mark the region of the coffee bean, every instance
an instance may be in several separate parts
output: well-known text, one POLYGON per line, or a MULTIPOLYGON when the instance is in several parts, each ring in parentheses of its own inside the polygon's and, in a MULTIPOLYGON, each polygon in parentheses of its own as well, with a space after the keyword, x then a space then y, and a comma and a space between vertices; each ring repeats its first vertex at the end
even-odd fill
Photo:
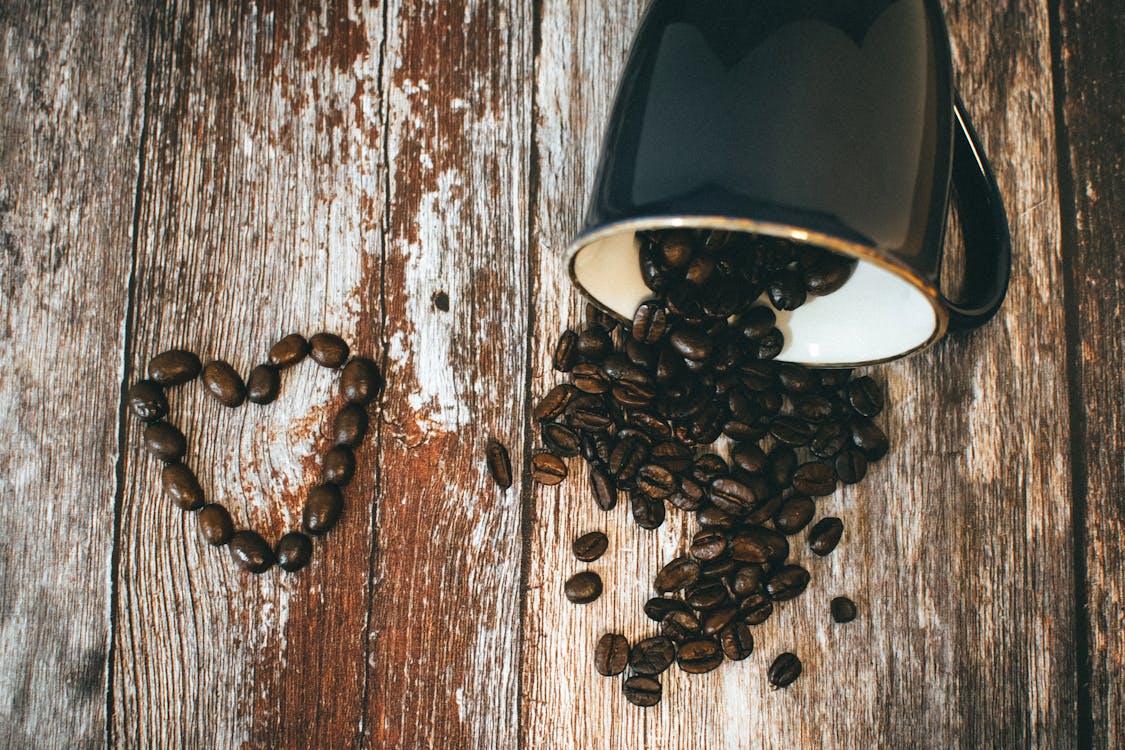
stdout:
POLYGON ((820 381, 823 388, 827 390, 835 390, 844 387, 848 382, 850 378, 852 370, 845 368, 837 368, 833 369, 821 369, 815 371, 820 381))
POLYGON ((313 549, 311 540, 305 534, 298 532, 290 532, 281 537, 275 548, 275 555, 278 566, 288 572, 294 572, 303 568, 310 562, 313 549))
POLYGON ((732 604, 711 611, 706 613, 701 621, 701 629, 704 636, 713 636, 717 634, 725 628, 733 621, 737 614, 737 607, 732 604))
POLYGON ((850 277, 856 265, 855 261, 836 256, 823 259, 810 267, 805 274, 805 287, 810 295, 823 296, 833 293, 841 288, 850 277))
POLYGON ((770 426, 770 433, 780 442, 792 447, 799 447, 809 443, 814 433, 812 427, 804 420, 788 416, 783 416, 775 419, 770 426))
POLYGON ((273 552, 269 545, 260 535, 253 531, 245 530, 235 533, 229 540, 228 547, 233 561, 240 567, 252 573, 257 574, 263 573, 273 565, 274 557, 273 552))
POLYGON ((202 367, 200 360, 194 353, 183 350, 169 350, 155 356, 148 362, 148 373, 151 380, 164 387, 172 386, 187 383, 199 375, 202 367))
POLYGON ((810 575, 808 571, 799 565, 786 565, 770 575, 765 581, 765 591, 770 598, 776 601, 790 600, 804 592, 810 580, 810 575))
POLYGON ((775 689, 788 687, 799 677, 802 671, 802 665, 800 659, 794 654, 786 652, 778 656, 768 670, 768 680, 775 689))
POLYGON ((332 431, 333 439, 337 445, 344 445, 354 448, 361 444, 368 428, 368 418, 365 407, 357 403, 350 403, 343 406, 334 419, 332 431))
POLYGON ((592 303, 587 302, 585 309, 585 320, 588 325, 597 325, 602 327, 609 331, 615 330, 618 325, 618 321, 616 317, 600 309, 592 303))
POLYGON ((623 684, 623 694, 630 703, 642 707, 650 707, 660 703, 662 692, 661 683, 653 678, 642 675, 633 675, 625 680, 623 684))
POLYGON ((246 385, 246 393, 247 399, 254 403, 261 404, 267 404, 272 402, 277 398, 280 388, 280 377, 277 369, 270 365, 257 365, 249 374, 246 385))
POLYGON ((722 511, 736 515, 749 511, 762 499, 756 495, 754 489, 749 485, 728 477, 721 477, 712 481, 710 486, 712 502, 722 511))
POLYGON ((690 553, 695 559, 707 562, 720 559, 728 551, 728 540, 726 534, 721 531, 713 529, 703 529, 695 534, 690 549, 690 553))
POLYGON ((383 381, 378 367, 374 361, 368 358, 355 357, 343 367, 340 378, 340 392, 349 403, 364 405, 370 402, 376 398, 383 385, 383 381))
POLYGON ((581 394, 570 399, 566 407, 566 415, 568 423, 572 428, 592 432, 600 432, 609 428, 613 423, 601 398, 595 395, 581 394))
POLYGON ((207 542, 214 546, 220 546, 226 544, 233 534, 233 523, 228 511, 220 504, 207 504, 197 514, 197 524, 202 535, 207 542))
POLYGON ((751 351, 759 360, 770 360, 776 357, 782 350, 784 343, 783 335, 778 329, 773 328, 754 342, 754 347, 751 351))
POLYGON ((799 493, 807 496, 816 497, 828 495, 835 491, 836 479, 834 468, 829 464, 818 461, 801 464, 794 472, 792 483, 793 489, 799 493))
POLYGON ((603 588, 601 578, 595 573, 591 571, 584 571, 574 575, 565 582, 564 591, 566 598, 573 603, 582 604, 593 602, 601 595, 603 588))
POLYGON ((694 254, 694 249, 691 234, 685 230, 672 230, 665 234, 659 246, 661 259, 670 268, 680 268, 686 266, 691 260, 694 254))
MULTIPOLYGON (((655 442, 659 441, 665 443, 668 459, 677 459, 682 458, 685 452, 690 466, 691 456, 691 451, 681 443, 675 442, 668 442, 672 436, 672 430, 668 422, 650 412, 638 409, 630 411, 627 417, 627 423, 645 434, 655 442)), ((673 471, 681 471, 664 460, 659 460, 661 464, 673 471)), ((663 456, 654 452, 654 461, 657 456, 663 456)))
POLYGON ((623 672, 628 663, 630 644, 624 635, 612 633, 605 633, 599 640, 595 649, 594 661, 596 670, 603 676, 614 676, 623 672))
POLYGON ((795 495, 784 501, 774 517, 774 522, 777 529, 782 532, 789 535, 795 534, 809 524, 815 512, 815 505, 809 498, 799 495, 795 495))
POLYGON ((692 452, 684 443, 677 441, 669 441, 655 444, 650 451, 649 457, 652 462, 660 465, 669 472, 680 473, 688 471, 692 464, 692 452))
POLYGON ((840 596, 832 599, 830 607, 832 616, 835 622, 840 623, 847 623, 853 621, 857 615, 857 609, 855 604, 850 598, 840 596))
POLYGON ((770 283, 767 290, 770 301, 777 310, 794 310, 804 304, 806 299, 806 291, 804 282, 795 272, 779 272, 770 283))
POLYGON ((835 402, 823 394, 813 394, 800 397, 794 401, 794 414, 802 420, 816 424, 822 424, 835 418, 837 414, 835 402))
POLYGON ((764 474, 768 468, 769 461, 766 455, 758 446, 751 443, 739 443, 731 452, 731 461, 733 466, 750 475, 757 475, 764 474))
POLYGON ((303 527, 309 533, 315 535, 322 535, 331 530, 337 523, 343 511, 343 496, 340 488, 333 484, 321 484, 311 488, 308 493, 303 514, 303 527))
POLYGON ((752 633, 744 622, 733 622, 719 634, 719 640, 723 653, 728 660, 735 661, 745 660, 753 653, 754 641, 752 633))
POLYGON ((220 360, 214 360, 207 363, 202 370, 202 380, 204 387, 204 392, 223 405, 232 408, 240 406, 246 398, 246 387, 241 377, 230 364, 220 360))
POLYGON ((581 448, 581 439, 575 431, 561 424, 552 422, 542 424, 542 440, 551 452, 563 458, 571 458, 579 455, 581 448))
POLYGON ((309 352, 310 346, 304 337, 298 334, 290 334, 277 341, 269 350, 267 359, 270 364, 280 369, 286 369, 302 361, 309 352))
POLYGON ((603 361, 602 368, 606 375, 615 381, 632 383, 640 385, 651 385, 652 381, 651 376, 635 364, 619 354, 612 354, 603 361))
POLYGON ((732 558, 740 562, 757 564, 771 562, 778 562, 783 560, 789 555, 789 545, 787 540, 784 536, 773 530, 758 526, 739 531, 730 539, 730 553, 732 558))
POLYGON ((342 338, 334 334, 326 332, 319 332, 311 337, 309 341, 311 358, 320 366, 331 369, 336 369, 344 365, 350 354, 350 348, 342 338))
POLYGON ((739 320, 738 325, 743 335, 750 339, 760 339, 773 329, 776 322, 776 317, 773 311, 765 306, 756 306, 750 308, 739 320))
POLYGON ((817 522, 809 532, 809 545, 811 550, 819 556, 825 556, 832 552, 839 542, 843 531, 843 523, 838 517, 826 517, 817 522))
POLYGON ((872 378, 865 376, 849 382, 847 389, 848 401, 857 414, 866 417, 875 417, 883 408, 883 395, 880 387, 872 378))
POLYGON ((657 302, 646 302, 638 306, 633 319, 632 338, 644 343, 656 343, 663 339, 668 329, 668 309, 657 302))
POLYGON ((567 384, 560 384, 547 393, 538 403, 533 410, 533 416, 538 420, 542 421, 556 418, 561 415, 576 391, 574 387, 567 384))
POLYGON ((834 464, 837 475, 840 481, 846 484, 856 484, 865 477, 868 465, 867 460, 861 451, 854 449, 847 449, 837 455, 834 464))
POLYGON ((719 529, 724 531, 733 529, 735 525, 735 517, 730 514, 715 507, 711 506, 700 509, 696 514, 698 523, 704 528, 719 529))
POLYGON ((667 616, 673 612, 690 612, 688 605, 685 602, 678 599, 663 597, 653 597, 648 600, 643 607, 644 614, 649 618, 658 622, 662 622, 667 616))
POLYGON ((566 464, 558 457, 546 451, 533 456, 530 467, 532 479, 540 484, 550 486, 560 484, 567 476, 568 472, 566 464))
POLYGON ((737 597, 744 597, 749 595, 754 592, 759 591, 763 576, 763 568, 757 564, 749 564, 739 567, 730 583, 730 587, 733 594, 737 597))
POLYGON ((716 267, 714 259, 708 256, 697 256, 692 259, 688 265, 685 274, 685 279, 692 284, 700 287, 710 281, 714 274, 716 267))
POLYGON ((321 480, 326 483, 330 483, 340 487, 346 486, 350 482, 354 475, 356 464, 354 453, 352 449, 345 445, 337 445, 326 452, 322 464, 321 480))
POLYGON ((164 418, 168 413, 168 404, 162 387, 156 382, 152 380, 139 380, 128 389, 127 396, 127 402, 131 410, 137 418, 144 422, 153 422, 164 418))
POLYGON ((819 380, 808 368, 794 364, 784 363, 777 368, 777 379, 783 389, 787 392, 793 394, 808 394, 817 390, 820 386, 819 380))
POLYGON ((767 474, 775 487, 785 487, 791 484, 794 473, 798 465, 798 457, 793 448, 783 445, 778 445, 773 448, 768 455, 770 463, 767 474))
POLYGON ((636 477, 637 488, 651 499, 656 500, 663 500, 677 490, 679 484, 673 474, 667 469, 657 464, 647 464, 638 469, 636 477))
POLYGON ((617 489, 612 480, 600 471, 592 468, 589 473, 589 477, 592 493, 597 504, 603 511, 610 511, 616 506, 617 500, 617 489))
POLYGON ((608 546, 608 537, 600 531, 593 531, 582 535, 575 539, 572 544, 572 550, 576 558, 581 561, 590 562, 597 560, 604 554, 608 546))
POLYGON ((656 636, 641 640, 632 646, 629 656, 629 665, 635 673, 643 675, 656 675, 666 670, 672 663, 676 655, 676 648, 674 643, 671 639, 664 636, 656 636))
POLYGON ((877 461, 886 455, 889 445, 886 435, 875 423, 865 418, 857 418, 850 423, 853 441, 868 461, 877 461))
POLYGON ((701 674, 709 672, 719 667, 723 660, 723 653, 719 643, 710 639, 698 639, 682 643, 678 649, 677 662, 678 666, 685 672, 691 674, 701 674))
POLYGON ((578 335, 575 331, 568 329, 561 334, 556 344, 552 359, 552 365, 555 370, 562 372, 570 372, 578 360, 579 353, 577 347, 578 335))
POLYGON ((631 512, 635 523, 640 527, 647 530, 654 530, 663 524, 666 516, 666 509, 663 500, 655 500, 640 492, 630 492, 631 512))
POLYGON ((814 456, 827 459, 834 457, 850 444, 851 434, 843 425, 836 423, 829 423, 819 427, 813 437, 810 446, 810 451, 814 456))
POLYGON ((700 566, 697 561, 689 557, 678 557, 665 565, 656 575, 653 585, 657 592, 663 594, 672 593, 683 589, 695 583, 700 578, 700 566))
POLYGON ((583 363, 574 366, 571 371, 572 383, 578 390, 592 394, 600 394, 608 392, 613 384, 605 373, 598 365, 591 363, 583 363))
POLYGON ((143 432, 143 438, 145 446, 149 453, 158 459, 166 463, 178 463, 186 453, 186 440, 182 432, 170 423, 159 421, 146 425, 143 432))
POLYGON ((685 611, 670 612, 661 622, 661 634, 677 642, 699 638, 701 626, 698 620, 692 613, 685 611))
POLYGON ((490 437, 486 443, 485 454, 487 467, 494 481, 500 489, 507 490, 512 484, 512 475, 510 459, 506 446, 494 437, 490 437))
POLYGON ((204 494, 194 473, 185 465, 177 463, 165 465, 161 472, 163 491, 175 505, 185 511, 196 511, 204 505, 204 494))
POLYGON ((635 476, 637 471, 647 460, 649 449, 643 440, 636 437, 629 437, 622 440, 613 448, 608 461, 608 467, 612 475, 619 480, 630 480, 635 476))
POLYGON ((748 625, 757 625, 766 621, 773 614, 773 603, 764 591, 756 591, 745 597, 739 606, 738 616, 748 625))
POLYGON ((613 344, 608 332, 604 327, 595 325, 588 328, 579 335, 576 342, 577 354, 588 361, 601 361, 613 348, 613 344))
POLYGON ((669 335, 668 340, 674 350, 684 358, 695 361, 703 361, 709 358, 713 350, 713 342, 705 331, 689 328, 680 328, 675 330, 669 335))
POLYGON ((693 609, 704 611, 714 609, 723 605, 730 599, 725 587, 722 582, 711 582, 705 582, 690 587, 684 591, 685 603, 693 609))

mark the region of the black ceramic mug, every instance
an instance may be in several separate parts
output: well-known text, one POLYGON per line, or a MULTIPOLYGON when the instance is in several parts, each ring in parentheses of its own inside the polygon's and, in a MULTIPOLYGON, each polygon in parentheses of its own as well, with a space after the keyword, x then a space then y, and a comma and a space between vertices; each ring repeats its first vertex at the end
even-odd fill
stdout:
POLYGON ((953 86, 949 40, 937 0, 654 0, 633 43, 608 126, 584 229, 566 252, 573 283, 602 308, 628 320, 639 303, 651 295, 640 276, 637 232, 672 227, 733 230, 780 237, 825 248, 858 259, 855 273, 839 291, 777 316, 787 343, 779 359, 823 366, 863 364, 894 359, 934 344, 950 329, 977 327, 993 317, 1006 292, 1010 269, 1010 236, 1000 193, 979 142, 953 86), (941 293, 940 279, 951 178, 966 245, 964 299, 952 302, 941 293))

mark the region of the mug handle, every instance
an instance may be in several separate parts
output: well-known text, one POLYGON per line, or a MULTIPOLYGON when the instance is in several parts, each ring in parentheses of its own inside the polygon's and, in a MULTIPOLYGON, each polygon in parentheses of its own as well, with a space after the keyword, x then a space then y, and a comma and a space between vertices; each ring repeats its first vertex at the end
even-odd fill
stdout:
POLYGON ((1008 223, 1001 195, 992 170, 959 94, 955 94, 954 109, 955 128, 952 178, 965 248, 966 269, 962 301, 952 301, 941 294, 951 313, 950 330, 967 330, 981 326, 993 317, 1003 302, 1008 287, 1011 268, 1011 241, 1008 223))

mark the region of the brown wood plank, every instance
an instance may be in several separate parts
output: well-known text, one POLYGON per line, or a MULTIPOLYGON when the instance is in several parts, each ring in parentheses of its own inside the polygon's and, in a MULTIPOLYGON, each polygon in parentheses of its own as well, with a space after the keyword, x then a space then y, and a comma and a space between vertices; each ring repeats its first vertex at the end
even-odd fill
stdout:
POLYGON ((1121 334, 1125 309, 1125 277, 1120 260, 1124 238, 1125 192, 1122 187, 1125 109, 1121 78, 1125 60, 1120 43, 1125 34, 1125 9, 1118 3, 1057 3, 1059 48, 1056 100, 1060 128, 1061 208, 1069 290, 1068 308, 1076 506, 1079 512, 1075 551, 1079 562, 1081 622, 1089 661, 1082 665, 1079 719, 1083 724, 1081 737, 1093 747, 1114 748, 1125 735, 1122 707, 1125 702, 1125 640, 1121 637, 1125 616, 1125 559, 1120 546, 1125 534, 1125 426, 1123 415, 1125 352, 1121 334))
POLYGON ((372 652, 366 740, 377 747, 508 748, 517 742, 520 617, 520 492, 528 314, 527 191, 531 100, 531 2, 457 0, 438 3, 389 2, 386 76, 389 180, 389 218, 384 281, 388 388, 380 449, 380 494, 371 627, 372 652), (499 491, 486 473, 482 452, 490 434, 509 445, 518 482, 506 492, 499 491), (448 312, 431 301, 438 291, 449 295, 448 312))
MULTIPOLYGON (((382 8, 339 4, 241 4, 167 3, 155 10, 153 64, 140 213, 134 353, 127 375, 137 377, 153 354, 174 346, 229 360, 243 375, 265 358, 272 341, 289 332, 337 331, 360 353, 382 357, 380 280, 385 173, 382 157, 381 81, 382 8)), ((113 728, 116 743, 153 747, 345 746, 358 744, 363 731, 372 523, 377 486, 377 437, 370 435, 358 454, 358 475, 345 492, 346 510, 338 528, 316 543, 312 566, 296 575, 274 569, 258 578, 235 570, 226 551, 209 548, 197 534, 195 517, 178 511, 160 496, 158 468, 140 448, 139 430, 128 426, 127 482, 122 511, 113 728)), ((318 475, 318 455, 327 445, 327 423, 339 404, 335 376, 308 361, 283 374, 283 391, 276 405, 229 410, 204 397, 198 381, 171 393, 173 418, 189 437, 189 459, 210 498, 228 504, 237 525, 261 530, 270 541, 299 526, 305 492, 318 475)))
POLYGON ((6 2, 0 13, 0 349, 0 416, 5 434, 0 446, 0 523, 5 530, 0 547, 0 747, 95 747, 104 741, 114 496, 117 489, 118 411, 131 256, 131 239, 147 43, 147 14, 132 4, 6 2))
MULTIPOLYGON (((558 489, 533 492, 524 672, 525 737, 529 746, 698 748, 709 743, 731 747, 882 747, 1073 746, 1075 697, 1066 376, 1047 8, 947 2, 961 88, 1000 177, 1016 241, 1011 293, 998 319, 978 333, 950 340, 922 356, 873 370, 887 383, 889 408, 882 420, 896 447, 864 483, 818 503, 820 512, 844 518, 846 541, 828 560, 807 560, 815 578, 809 592, 758 629, 753 657, 699 678, 670 673, 663 704, 645 712, 623 702, 619 681, 602 678, 592 670, 591 651, 599 634, 616 629, 635 639, 656 630, 639 612, 658 564, 680 551, 687 524, 675 511, 655 535, 634 529, 625 507, 605 516, 595 509, 582 480, 574 476, 558 489), (584 608, 566 603, 561 584, 578 567, 568 549, 574 535, 597 527, 608 531, 610 554, 590 566, 602 574, 608 593, 584 608), (776 653, 794 648, 805 661, 806 674, 788 691, 770 692, 764 671, 776 653), (860 620, 849 626, 832 626, 827 601, 837 594, 852 594, 860 604, 860 620)), ((579 224, 606 109, 641 2, 577 3, 545 1, 536 91, 539 181, 533 248, 537 278, 533 385, 537 394, 556 381, 548 362, 553 339, 575 315, 577 301, 565 281, 557 254, 579 224)))

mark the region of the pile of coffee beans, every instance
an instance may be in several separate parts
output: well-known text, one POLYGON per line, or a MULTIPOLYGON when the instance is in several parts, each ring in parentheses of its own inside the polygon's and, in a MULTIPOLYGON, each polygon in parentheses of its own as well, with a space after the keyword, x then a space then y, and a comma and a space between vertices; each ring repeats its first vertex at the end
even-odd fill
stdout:
MULTIPOLYGON (((849 369, 817 369, 774 361, 784 346, 774 310, 795 310, 811 296, 833 293, 851 276, 855 262, 820 249, 783 240, 722 231, 669 230, 639 234, 641 273, 653 296, 638 307, 629 326, 589 306, 585 328, 561 334, 552 359, 555 370, 569 374, 569 382, 554 386, 534 408, 545 450, 531 458, 532 478, 543 485, 560 483, 569 473, 565 459, 581 456, 587 464, 591 495, 602 510, 610 511, 624 494, 635 523, 648 530, 661 526, 670 510, 695 514, 699 527, 684 553, 657 571, 645 613, 659 625, 659 633, 631 645, 622 634, 606 634, 595 648, 595 668, 606 676, 632 671, 623 688, 626 700, 648 707, 662 699, 658 675, 674 663, 687 673, 702 673, 749 656, 755 646, 751 628, 764 622, 779 604, 803 594, 810 581, 810 571, 790 561, 791 537, 806 528, 816 515, 816 498, 832 494, 840 483, 857 483, 888 450, 888 438, 872 420, 883 408, 882 389, 869 377, 853 377, 849 369), (726 446, 729 460, 716 453, 715 443, 726 446)), ((816 555, 828 555, 842 538, 843 522, 829 516, 813 525, 807 541, 816 555)), ((565 595, 576 604, 594 601, 602 591, 601 578, 587 569, 566 581, 565 595)), ((800 658, 785 652, 770 667, 768 678, 773 687, 787 687, 801 674, 800 658)), ((841 623, 855 617, 854 603, 832 603, 833 617, 841 623)), ((574 543, 578 559, 591 547, 586 535, 574 543)))
POLYGON ((267 362, 254 368, 245 381, 229 363, 216 359, 204 365, 195 353, 174 349, 154 356, 148 364, 148 377, 133 384, 127 391, 127 404, 135 416, 144 424, 143 437, 146 450, 163 463, 162 482, 164 492, 179 509, 197 513, 198 527, 205 541, 214 546, 227 546, 236 565, 258 575, 275 564, 290 573, 308 565, 313 549, 311 537, 325 534, 336 525, 345 507, 342 489, 351 481, 356 469, 355 451, 368 430, 368 406, 382 390, 383 381, 376 363, 365 357, 351 357, 349 345, 336 334, 321 332, 307 339, 296 333, 283 337, 269 350, 267 362), (263 405, 273 402, 280 392, 281 372, 308 357, 323 367, 340 371, 340 391, 346 403, 337 414, 332 425, 333 446, 323 457, 321 483, 309 489, 303 514, 303 530, 286 533, 273 548, 259 533, 246 529, 237 530, 229 513, 222 504, 208 503, 196 475, 183 461, 188 450, 185 435, 168 420, 169 409, 164 390, 200 378, 206 394, 226 407, 235 408, 247 401, 263 405))

